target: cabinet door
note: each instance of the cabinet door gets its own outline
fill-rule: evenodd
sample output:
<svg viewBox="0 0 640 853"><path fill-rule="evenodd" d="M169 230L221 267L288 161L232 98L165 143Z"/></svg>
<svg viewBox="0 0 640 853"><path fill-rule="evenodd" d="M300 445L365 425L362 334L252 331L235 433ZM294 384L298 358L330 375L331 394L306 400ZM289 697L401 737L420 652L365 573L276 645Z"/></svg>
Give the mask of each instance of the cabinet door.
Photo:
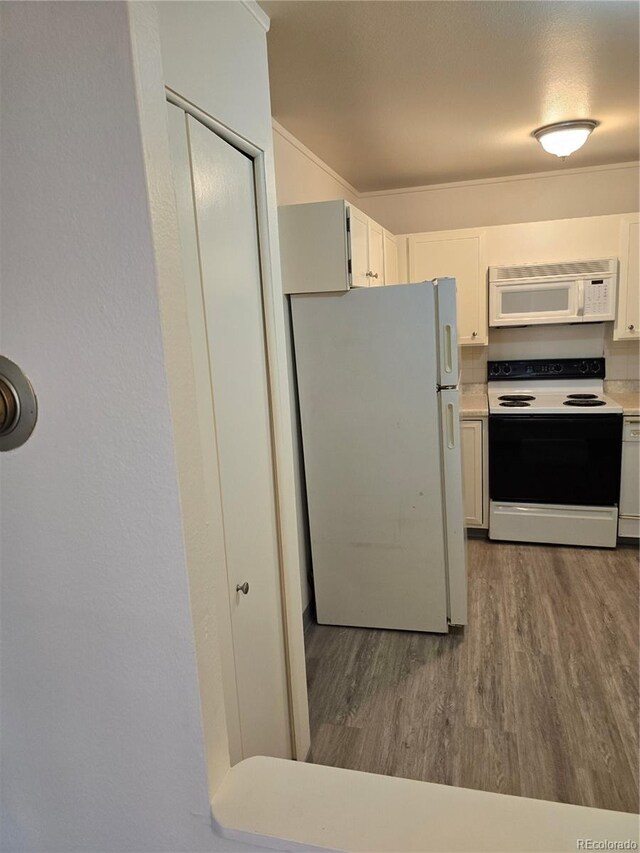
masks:
<svg viewBox="0 0 640 853"><path fill-rule="evenodd" d="M319 292L346 291L350 286L348 266L349 250L347 235L347 206L343 199L324 202L281 206L278 212L283 293L288 294Z"/></svg>
<svg viewBox="0 0 640 853"><path fill-rule="evenodd" d="M438 232L411 236L409 240L409 274L411 282L449 276L455 277L457 285L458 341L460 345L484 345L488 343L486 266L483 231L472 232L466 231Z"/></svg>
<svg viewBox="0 0 640 853"><path fill-rule="evenodd" d="M350 206L350 236L352 283L352 287L366 287L370 286L369 265L369 218L355 207Z"/></svg>
<svg viewBox="0 0 640 853"><path fill-rule="evenodd" d="M370 286L381 286L385 284L383 256L384 252L383 247L383 228L378 224L369 218L368 240L369 260L369 270Z"/></svg>
<svg viewBox="0 0 640 853"><path fill-rule="evenodd" d="M483 424L481 420L461 420L462 469L463 489L464 522L466 527L482 527L483 523Z"/></svg>
<svg viewBox="0 0 640 853"><path fill-rule="evenodd" d="M395 238L390 232L383 230L384 271L384 285L395 284L399 282L398 260L398 247Z"/></svg>
<svg viewBox="0 0 640 853"><path fill-rule="evenodd" d="M620 272L618 308L614 332L614 339L636 339L640 337L640 217L636 214L623 217L621 224L620 247Z"/></svg>
<svg viewBox="0 0 640 853"><path fill-rule="evenodd" d="M621 488L620 501L620 515L627 517L640 517L640 440L633 434L638 432L638 421L633 422L625 421L626 430L634 440L623 440Z"/></svg>

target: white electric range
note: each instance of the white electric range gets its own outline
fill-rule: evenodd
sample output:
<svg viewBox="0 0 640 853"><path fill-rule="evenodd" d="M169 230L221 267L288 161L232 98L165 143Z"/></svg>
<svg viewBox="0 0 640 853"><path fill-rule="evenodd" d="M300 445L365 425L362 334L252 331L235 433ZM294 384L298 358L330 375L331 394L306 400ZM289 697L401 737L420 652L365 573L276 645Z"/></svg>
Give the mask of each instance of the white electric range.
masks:
<svg viewBox="0 0 640 853"><path fill-rule="evenodd" d="M622 443L622 407L602 393L606 360L599 359L566 359L488 362L489 401L489 492L490 496L489 535L491 539L607 547L616 546Z"/></svg>

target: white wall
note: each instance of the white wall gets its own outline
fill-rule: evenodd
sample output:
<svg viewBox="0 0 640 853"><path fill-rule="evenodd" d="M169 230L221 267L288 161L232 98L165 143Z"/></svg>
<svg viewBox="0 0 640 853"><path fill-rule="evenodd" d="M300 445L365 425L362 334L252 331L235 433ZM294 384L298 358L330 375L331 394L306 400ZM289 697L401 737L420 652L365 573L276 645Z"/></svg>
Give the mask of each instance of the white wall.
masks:
<svg viewBox="0 0 640 853"><path fill-rule="evenodd" d="M341 177L274 119L273 124L273 133L274 155L276 167L277 197L278 205L304 203L310 201L322 201L343 198L357 205L359 196L354 187Z"/></svg>
<svg viewBox="0 0 640 853"><path fill-rule="evenodd" d="M586 169L568 169L564 172L470 182L362 195L359 206L394 233L409 233L568 218L638 211L640 170L637 163Z"/></svg>
<svg viewBox="0 0 640 853"><path fill-rule="evenodd" d="M248 849L213 835L188 583L165 356L161 313L150 219L127 3L1 3L2 217L1 351L21 364L32 380L39 400L39 422L28 444L0 459L3 497L0 533L1 579L2 755L1 849L8 851L186 851ZM259 28L244 6L237 4L237 19L212 2L208 31L201 34L213 56L223 48L249 62ZM256 86L269 117L263 31L258 78L231 85L228 78L209 81L228 100ZM142 4L148 38L153 53L155 14L152 4ZM162 104L162 76L153 79ZM171 225L170 209L161 212Z"/></svg>
<svg viewBox="0 0 640 853"><path fill-rule="evenodd" d="M2 458L2 697L3 843L8 850L201 850L210 840L207 790L184 553L141 148L133 83L126 4L2 3L2 348L29 374L39 399L39 423L28 445Z"/></svg>

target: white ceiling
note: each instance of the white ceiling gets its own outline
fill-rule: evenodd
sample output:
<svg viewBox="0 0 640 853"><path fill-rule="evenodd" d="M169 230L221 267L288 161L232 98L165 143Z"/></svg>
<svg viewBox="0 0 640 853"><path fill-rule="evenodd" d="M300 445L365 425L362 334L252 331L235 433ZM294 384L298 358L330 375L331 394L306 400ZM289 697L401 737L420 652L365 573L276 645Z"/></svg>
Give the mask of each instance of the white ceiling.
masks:
<svg viewBox="0 0 640 853"><path fill-rule="evenodd" d="M273 117L360 191L368 191L638 160L638 48L639 8L637 2L562 0L390 0L260 0L272 23L268 38ZM544 152L530 134L539 125L574 118L592 118L602 122L583 149L564 162Z"/></svg>

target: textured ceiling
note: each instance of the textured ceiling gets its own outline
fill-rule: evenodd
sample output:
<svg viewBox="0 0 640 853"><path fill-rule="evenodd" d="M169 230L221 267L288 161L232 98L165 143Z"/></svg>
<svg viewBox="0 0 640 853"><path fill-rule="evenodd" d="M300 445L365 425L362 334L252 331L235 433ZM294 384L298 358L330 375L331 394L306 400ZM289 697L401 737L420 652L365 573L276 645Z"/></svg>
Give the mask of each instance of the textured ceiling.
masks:
<svg viewBox="0 0 640 853"><path fill-rule="evenodd" d="M273 115L281 124L360 191L366 191L638 160L638 6L637 2L557 0L458 0L440 3L427 0L262 0L260 4L272 19L268 40ZM590 117L602 122L583 149L564 162L545 153L529 133L538 126L555 121Z"/></svg>

